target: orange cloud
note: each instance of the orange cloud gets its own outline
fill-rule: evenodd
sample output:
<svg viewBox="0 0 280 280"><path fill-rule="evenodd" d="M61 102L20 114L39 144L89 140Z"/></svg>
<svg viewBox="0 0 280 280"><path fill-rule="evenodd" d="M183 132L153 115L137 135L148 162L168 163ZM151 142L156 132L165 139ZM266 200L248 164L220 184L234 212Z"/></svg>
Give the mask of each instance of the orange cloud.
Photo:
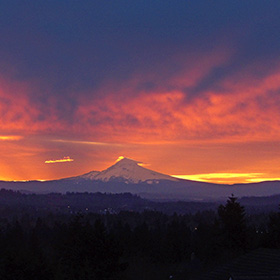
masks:
<svg viewBox="0 0 280 280"><path fill-rule="evenodd" d="M280 90L280 75L278 70L257 79L247 73L252 69L244 69L243 73L228 77L219 82L219 91L212 89L207 89L196 94L191 93L195 98L188 100L189 93L188 89L195 86L216 67L226 64L232 53L221 48L210 53L200 54L195 54L185 57L180 55L172 59L185 67L164 80L156 74L148 73L143 76L137 75L126 83L114 82L108 82L106 86L101 87L91 98L89 93L77 96L75 101L77 105L70 118L62 118L64 108L60 108L59 101L53 96L48 97L45 102L34 102L30 93L35 90L31 84L5 82L1 83L0 92L0 126L1 132L7 134L14 132L21 134L46 134L66 136L74 132L90 140L85 142L97 144L102 143L120 143L124 142L137 143L173 142L214 141L228 142L241 141L270 141L270 139L280 139L280 125L278 121L280 114L279 106L280 98L278 94L272 93ZM152 90L138 87L148 80L155 81L159 86Z"/></svg>
<svg viewBox="0 0 280 280"><path fill-rule="evenodd" d="M66 157L62 158L64 159L50 160L46 160L45 162L46 164L55 163L56 163L71 162L75 160L73 159L72 159L68 156Z"/></svg>
<svg viewBox="0 0 280 280"><path fill-rule="evenodd" d="M156 92L143 92L137 96L128 94L134 91L133 85L127 85L127 88L111 89L120 94L106 95L102 99L92 102L81 102L75 116L89 133L94 127L94 133L103 140L112 141L138 142L168 141L184 142L201 141L220 141L224 142L247 141L268 141L280 139L280 112L279 108L280 98L278 94L272 93L280 90L280 73L274 73L268 76L249 83L243 81L237 86L234 81L224 81L221 85L223 92L207 91L200 97L199 96L190 102L186 102L186 93L179 90Z"/></svg>
<svg viewBox="0 0 280 280"><path fill-rule="evenodd" d="M269 72L261 77L256 78L250 74L253 70L252 66L245 69L239 73L227 77L218 82L217 88L207 88L195 94L191 89L195 87L217 67L224 65L231 59L233 52L228 48L219 48L211 52L205 53L193 53L189 55L176 54L171 60L180 66L178 71L166 77L165 72L140 74L136 75L126 82L108 81L92 94L84 93L71 96L76 106L70 117L64 116L64 111L70 110L65 103L59 103L59 99L50 94L44 101L34 101L32 94L36 88L34 84L14 82L1 79L0 94L0 127L2 135L11 135L15 133L19 135L42 134L54 135L57 137L66 138L74 133L81 136L80 139L85 139L84 143L91 143L95 145L102 145L108 143L165 143L169 142L178 143L209 142L262 141L280 140L280 112L279 108L280 100L280 67ZM154 81L157 87L149 89L142 85L149 81Z"/></svg>
<svg viewBox="0 0 280 280"><path fill-rule="evenodd" d="M32 92L37 91L35 86L32 82L28 83L7 80L0 77L0 132L7 135L15 133L27 135L39 133L65 131L66 123L59 118L59 109L57 105L58 101L53 97L49 97L43 102L35 101L36 97L32 95Z"/></svg>

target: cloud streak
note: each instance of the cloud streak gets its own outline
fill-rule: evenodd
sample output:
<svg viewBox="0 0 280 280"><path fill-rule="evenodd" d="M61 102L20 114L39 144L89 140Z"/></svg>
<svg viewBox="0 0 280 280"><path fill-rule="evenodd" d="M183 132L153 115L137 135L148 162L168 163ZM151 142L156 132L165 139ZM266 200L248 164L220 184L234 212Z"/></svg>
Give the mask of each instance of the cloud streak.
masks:
<svg viewBox="0 0 280 280"><path fill-rule="evenodd" d="M68 155L67 157L62 158L64 159L50 160L46 160L45 163L47 164L60 163L69 162L73 162L74 160L75 159L71 159Z"/></svg>
<svg viewBox="0 0 280 280"><path fill-rule="evenodd" d="M18 135L0 135L0 141L17 141L23 139L23 137Z"/></svg>

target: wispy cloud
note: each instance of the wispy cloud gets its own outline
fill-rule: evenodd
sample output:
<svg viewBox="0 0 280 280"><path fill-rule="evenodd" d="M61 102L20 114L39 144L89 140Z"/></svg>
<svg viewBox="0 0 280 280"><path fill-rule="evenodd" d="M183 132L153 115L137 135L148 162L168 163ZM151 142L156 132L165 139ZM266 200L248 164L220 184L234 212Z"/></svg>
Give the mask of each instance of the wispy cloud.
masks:
<svg viewBox="0 0 280 280"><path fill-rule="evenodd" d="M65 157L62 159L50 160L46 160L45 162L46 164L53 163L58 163L71 162L75 160L73 159L72 159L68 156L66 157Z"/></svg>
<svg viewBox="0 0 280 280"><path fill-rule="evenodd" d="M100 142L90 141L86 141L72 140L56 139L51 141L56 142L68 143L77 144L91 145L102 146L120 146L123 144L113 143Z"/></svg>
<svg viewBox="0 0 280 280"><path fill-rule="evenodd" d="M14 141L19 140L23 138L22 136L14 135L0 135L0 141Z"/></svg>

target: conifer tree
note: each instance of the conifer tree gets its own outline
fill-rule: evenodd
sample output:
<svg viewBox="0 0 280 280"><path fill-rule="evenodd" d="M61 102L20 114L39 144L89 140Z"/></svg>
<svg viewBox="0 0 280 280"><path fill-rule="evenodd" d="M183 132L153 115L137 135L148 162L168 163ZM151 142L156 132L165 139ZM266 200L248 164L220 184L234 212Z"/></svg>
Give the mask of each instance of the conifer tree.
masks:
<svg viewBox="0 0 280 280"><path fill-rule="evenodd" d="M245 215L245 210L243 206L242 207L238 201L237 203L237 198L232 194L228 199L226 205L220 205L218 209L218 213L221 225L221 229L223 234L224 234L226 246L232 249L246 249L246 228L247 230Z"/></svg>

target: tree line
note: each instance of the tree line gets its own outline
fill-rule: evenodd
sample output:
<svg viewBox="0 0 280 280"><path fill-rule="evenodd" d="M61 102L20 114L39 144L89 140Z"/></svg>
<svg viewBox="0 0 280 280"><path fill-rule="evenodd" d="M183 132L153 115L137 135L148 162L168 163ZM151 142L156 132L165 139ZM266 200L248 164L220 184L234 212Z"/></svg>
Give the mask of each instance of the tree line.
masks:
<svg viewBox="0 0 280 280"><path fill-rule="evenodd" d="M252 222L253 217L246 214L244 207L239 203L236 197L231 196L224 205L220 205L216 211L206 211L181 215L175 214L169 215L156 211L145 211L141 212L123 211L116 214L108 214L103 215L94 213L67 215L51 212L47 215L32 219L28 214L8 220L2 219L0 223L0 279L62 279L75 280L98 279L168 279L171 274L173 279L185 279L249 251L261 247L280 248L280 213L270 213L266 219L258 219Z"/></svg>

